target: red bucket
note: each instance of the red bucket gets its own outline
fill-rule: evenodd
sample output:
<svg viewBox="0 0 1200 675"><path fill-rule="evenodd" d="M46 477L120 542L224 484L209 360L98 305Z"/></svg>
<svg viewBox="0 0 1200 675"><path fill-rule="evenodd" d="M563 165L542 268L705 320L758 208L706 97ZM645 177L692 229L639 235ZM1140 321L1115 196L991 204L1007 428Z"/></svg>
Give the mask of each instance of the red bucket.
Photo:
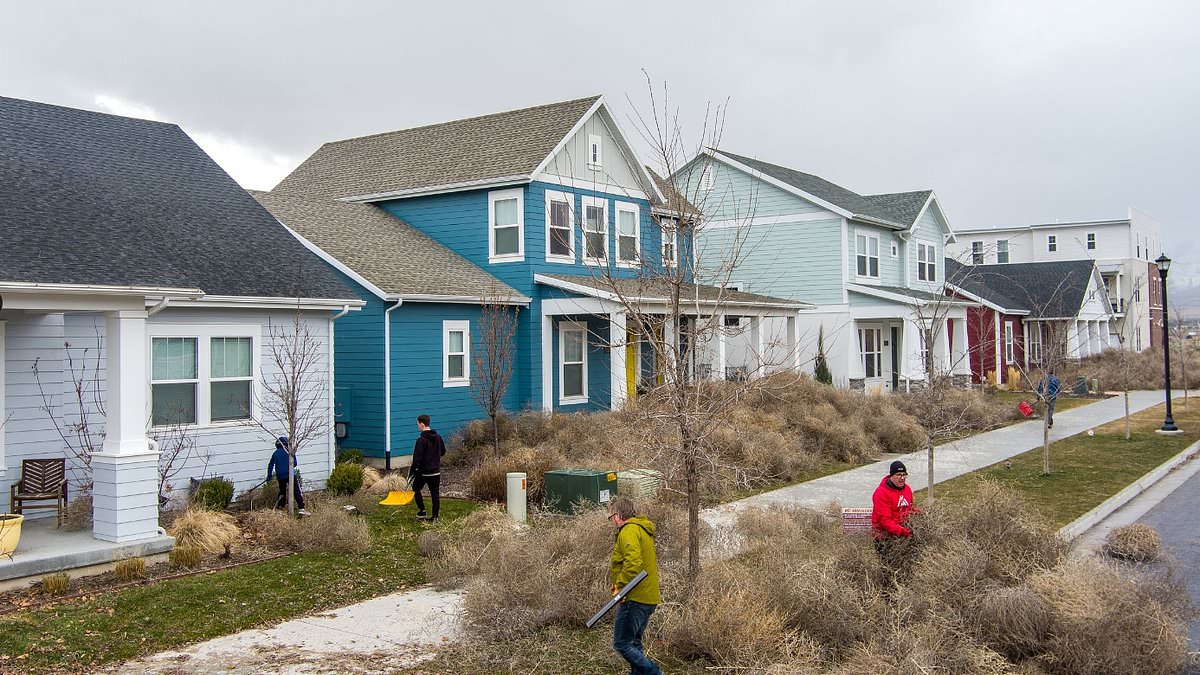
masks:
<svg viewBox="0 0 1200 675"><path fill-rule="evenodd" d="M1023 416L1028 417L1033 413L1033 409L1027 402L1023 401L1017 406Z"/></svg>

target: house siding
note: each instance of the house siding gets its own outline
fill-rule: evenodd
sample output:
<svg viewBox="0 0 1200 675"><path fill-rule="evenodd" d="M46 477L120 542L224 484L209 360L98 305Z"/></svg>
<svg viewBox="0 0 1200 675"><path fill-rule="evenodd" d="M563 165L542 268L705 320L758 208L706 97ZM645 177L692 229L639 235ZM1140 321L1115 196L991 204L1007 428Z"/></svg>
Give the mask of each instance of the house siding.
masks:
<svg viewBox="0 0 1200 675"><path fill-rule="evenodd" d="M811 221L782 221L778 223L718 228L702 228L695 244L702 277L701 282L719 285L724 280L714 278L735 249L741 251L740 259L727 280L739 283L743 290L794 300L821 303L836 303L842 301L842 275L838 264L841 247L841 219L836 217L829 220Z"/></svg>
<svg viewBox="0 0 1200 675"><path fill-rule="evenodd" d="M643 190L638 170L630 163L622 151L609 127L601 117L593 114L553 157L545 169L547 173L600 185L610 184L630 190ZM598 171L589 166L589 135L600 135L602 148L602 166Z"/></svg>

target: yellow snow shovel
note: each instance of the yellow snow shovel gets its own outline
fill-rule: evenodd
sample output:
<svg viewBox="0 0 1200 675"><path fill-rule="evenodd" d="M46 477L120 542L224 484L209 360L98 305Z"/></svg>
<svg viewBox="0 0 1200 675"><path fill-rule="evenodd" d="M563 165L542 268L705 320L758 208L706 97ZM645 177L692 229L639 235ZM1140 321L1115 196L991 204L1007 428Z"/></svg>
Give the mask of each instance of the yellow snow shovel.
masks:
<svg viewBox="0 0 1200 675"><path fill-rule="evenodd" d="M414 493L411 489L412 477L411 475L406 482L404 491L390 491L384 499L379 502L380 505L397 506L403 506L412 502L414 498Z"/></svg>

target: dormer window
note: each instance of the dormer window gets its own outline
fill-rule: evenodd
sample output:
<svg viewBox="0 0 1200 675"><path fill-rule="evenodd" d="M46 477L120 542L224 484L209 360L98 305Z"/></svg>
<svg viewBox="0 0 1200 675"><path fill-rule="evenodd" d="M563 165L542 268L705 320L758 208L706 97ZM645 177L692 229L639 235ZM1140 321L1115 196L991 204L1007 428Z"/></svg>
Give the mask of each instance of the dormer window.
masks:
<svg viewBox="0 0 1200 675"><path fill-rule="evenodd" d="M588 168L594 170L600 170L602 167L602 140L600 135L592 134L588 136Z"/></svg>

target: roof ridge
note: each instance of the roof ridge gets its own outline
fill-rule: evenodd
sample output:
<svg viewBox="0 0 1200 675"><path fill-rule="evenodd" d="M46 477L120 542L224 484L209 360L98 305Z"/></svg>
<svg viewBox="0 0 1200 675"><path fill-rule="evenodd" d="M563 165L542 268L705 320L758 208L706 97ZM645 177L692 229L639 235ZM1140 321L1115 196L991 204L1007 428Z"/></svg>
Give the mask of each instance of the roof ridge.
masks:
<svg viewBox="0 0 1200 675"><path fill-rule="evenodd" d="M491 118L544 109L576 104L586 101L591 101L591 105L603 97L602 93L597 95L562 101L491 113L484 114L404 128L351 137L323 143L322 147L363 140L388 136L403 133L469 122L474 122Z"/></svg>
<svg viewBox="0 0 1200 675"><path fill-rule="evenodd" d="M23 104L30 104L52 108L73 113L80 113L128 121L174 127L179 127L179 123L120 114L83 108L78 108L60 104L4 96L0 96L0 102L8 101Z"/></svg>

